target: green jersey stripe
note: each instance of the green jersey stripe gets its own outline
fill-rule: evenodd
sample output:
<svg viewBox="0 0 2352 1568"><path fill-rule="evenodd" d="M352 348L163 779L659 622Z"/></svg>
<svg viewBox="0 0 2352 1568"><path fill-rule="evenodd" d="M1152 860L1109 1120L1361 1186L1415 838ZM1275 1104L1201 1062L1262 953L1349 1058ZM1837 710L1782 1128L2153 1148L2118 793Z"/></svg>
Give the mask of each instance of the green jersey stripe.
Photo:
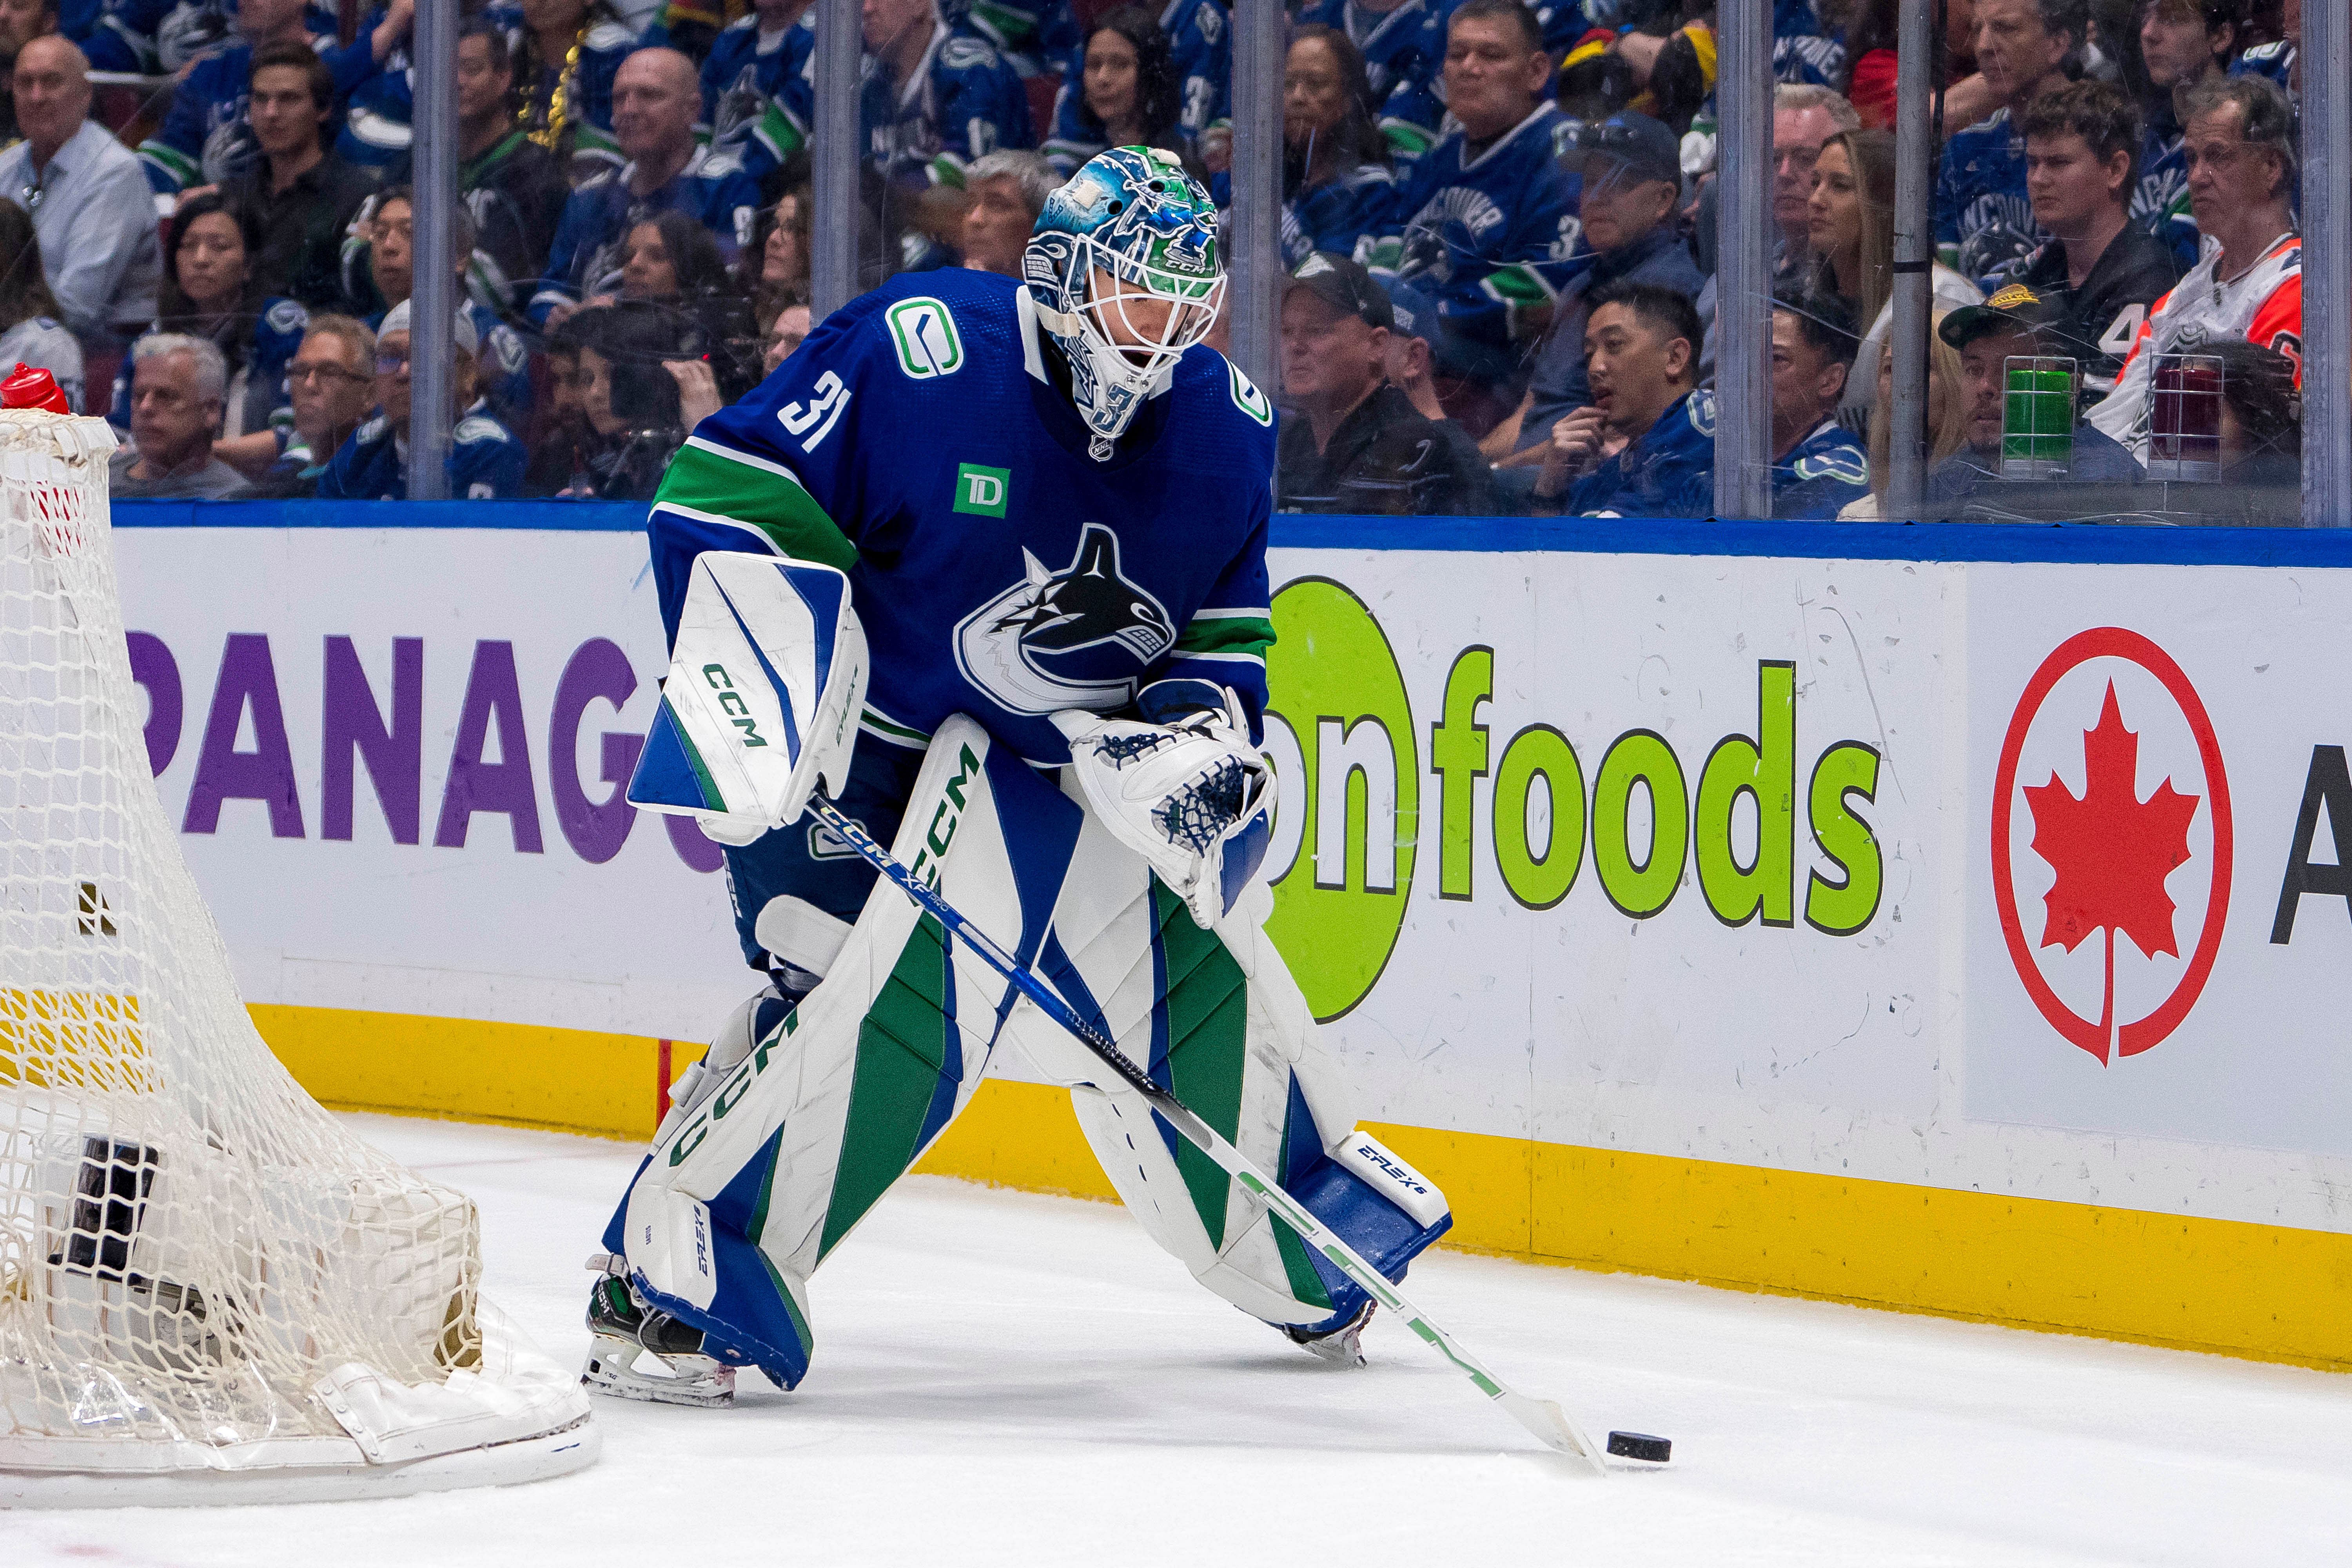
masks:
<svg viewBox="0 0 2352 1568"><path fill-rule="evenodd" d="M696 437L678 450L663 479L655 502L712 513L758 528L782 553L795 559L831 565L845 571L857 564L857 550L787 468Z"/></svg>
<svg viewBox="0 0 2352 1568"><path fill-rule="evenodd" d="M1173 652L1179 657L1225 654L1263 658L1265 649L1276 641L1276 632L1269 618L1233 616L1206 620L1196 616L1181 634Z"/></svg>

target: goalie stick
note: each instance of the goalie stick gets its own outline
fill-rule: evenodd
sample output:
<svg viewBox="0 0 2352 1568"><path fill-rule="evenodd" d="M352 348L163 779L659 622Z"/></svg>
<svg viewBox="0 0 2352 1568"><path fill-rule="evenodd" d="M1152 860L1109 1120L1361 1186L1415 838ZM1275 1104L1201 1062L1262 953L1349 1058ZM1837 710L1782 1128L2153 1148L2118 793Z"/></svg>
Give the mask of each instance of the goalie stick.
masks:
<svg viewBox="0 0 2352 1568"><path fill-rule="evenodd" d="M1522 1394L1506 1384L1347 1244L1271 1180L1241 1152L1166 1089L1152 1081L1114 1042L1081 1017L1046 984L965 918L818 791L810 797L807 809L1051 1018L1082 1043L1182 1135L1255 1195L1277 1218L1436 1350L1549 1449L1585 1461L1598 1476L1607 1474L1605 1458L1559 1403Z"/></svg>

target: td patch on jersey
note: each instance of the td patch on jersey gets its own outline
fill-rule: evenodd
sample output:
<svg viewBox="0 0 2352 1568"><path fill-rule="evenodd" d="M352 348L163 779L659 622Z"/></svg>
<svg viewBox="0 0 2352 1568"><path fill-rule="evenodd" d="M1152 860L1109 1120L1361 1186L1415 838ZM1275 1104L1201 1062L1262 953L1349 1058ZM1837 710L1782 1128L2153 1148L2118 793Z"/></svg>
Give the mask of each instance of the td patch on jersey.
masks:
<svg viewBox="0 0 2352 1568"><path fill-rule="evenodd" d="M1024 548L1025 574L960 623L954 635L957 663L967 679L1013 713L1041 717L1065 709L1115 710L1132 700L1146 669L1173 645L1176 634L1170 614L1155 596L1121 574L1118 537L1105 524L1087 522L1068 567L1053 572Z"/></svg>

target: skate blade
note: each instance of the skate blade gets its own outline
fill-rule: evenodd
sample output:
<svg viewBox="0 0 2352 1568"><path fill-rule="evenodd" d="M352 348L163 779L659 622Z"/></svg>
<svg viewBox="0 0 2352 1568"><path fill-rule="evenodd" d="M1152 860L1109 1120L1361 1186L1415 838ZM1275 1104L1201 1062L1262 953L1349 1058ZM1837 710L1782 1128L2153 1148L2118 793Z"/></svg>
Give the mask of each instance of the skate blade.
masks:
<svg viewBox="0 0 2352 1568"><path fill-rule="evenodd" d="M679 1358L679 1362L660 1362L673 1371L673 1376L653 1376L635 1370L635 1360L647 1353L633 1343L597 1338L583 1366L580 1382L593 1393L641 1402L703 1408L729 1407L734 1401L736 1369L703 1357Z"/></svg>

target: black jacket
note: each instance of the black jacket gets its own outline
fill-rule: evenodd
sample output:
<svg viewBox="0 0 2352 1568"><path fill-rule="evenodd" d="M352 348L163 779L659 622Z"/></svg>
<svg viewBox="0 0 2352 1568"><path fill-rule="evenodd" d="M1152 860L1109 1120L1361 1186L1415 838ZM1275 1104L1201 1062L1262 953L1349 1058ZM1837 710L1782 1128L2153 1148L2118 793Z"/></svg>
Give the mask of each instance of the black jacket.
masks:
<svg viewBox="0 0 2352 1568"><path fill-rule="evenodd" d="M2181 273L2171 246L2137 225L2129 225L2110 242L2078 290L2069 287L2067 258L2063 243L2053 239L2032 256L2020 280L2043 300L2055 302L2059 315L2042 333L2051 353L2076 358L2087 385L2103 393L2114 381L2153 304L2171 289Z"/></svg>
<svg viewBox="0 0 2352 1568"><path fill-rule="evenodd" d="M1385 382L1339 424L1324 451L1317 452L1312 427L1304 415L1286 416L1277 437L1277 509L1296 511L1391 515L1479 515L1493 511L1490 468L1465 432L1451 420L1431 421L1418 412L1402 389Z"/></svg>

